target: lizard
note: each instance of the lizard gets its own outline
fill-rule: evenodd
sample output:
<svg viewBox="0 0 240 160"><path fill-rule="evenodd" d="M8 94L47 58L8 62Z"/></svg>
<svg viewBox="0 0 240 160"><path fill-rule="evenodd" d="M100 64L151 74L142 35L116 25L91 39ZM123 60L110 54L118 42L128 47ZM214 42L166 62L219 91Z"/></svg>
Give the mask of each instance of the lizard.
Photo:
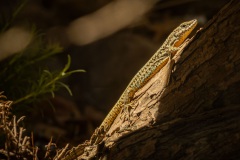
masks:
<svg viewBox="0 0 240 160"><path fill-rule="evenodd" d="M137 91L141 88L157 73L166 65L169 59L174 56L184 43L188 36L193 30L196 26L197 25L197 21L198 20L194 19L189 21L181 23L176 29L174 29L162 45L148 61L137 73L132 79L122 94L119 99L110 111L99 127L96 129L93 135L90 140L90 145L95 145L102 141L103 138L110 128L112 124L118 115L126 104L130 103L136 91ZM69 153L71 158L75 158L79 155L76 147L75 150ZM70 154L74 154L74 156L72 155Z"/></svg>
<svg viewBox="0 0 240 160"><path fill-rule="evenodd" d="M141 88L158 72L167 64L169 58L173 57L179 49L180 47L188 36L196 26L197 25L197 21L195 18L194 20L188 21L181 24L171 33L163 44L157 51L149 60L137 73L132 79L116 103L101 124L99 128L101 130L102 128L105 134L109 129L124 105L130 102L135 92Z"/></svg>

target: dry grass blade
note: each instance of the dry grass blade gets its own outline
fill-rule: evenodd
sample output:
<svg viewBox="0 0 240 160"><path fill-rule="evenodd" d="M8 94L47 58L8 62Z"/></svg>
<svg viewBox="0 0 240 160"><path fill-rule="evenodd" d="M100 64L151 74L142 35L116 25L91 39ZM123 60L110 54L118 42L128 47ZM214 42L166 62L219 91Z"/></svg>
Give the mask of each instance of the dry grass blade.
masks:
<svg viewBox="0 0 240 160"><path fill-rule="evenodd" d="M2 91L0 94L0 130L3 134L5 139L5 145L4 149L0 149L0 153L4 155L7 159L17 158L18 159L27 159L31 157L33 157L33 153L35 153L36 149L36 147L32 146L30 142L30 138L28 136L24 136L24 133L25 129L19 125L23 121L24 117L20 117L18 120L15 115L11 115L11 106L12 102L5 99L7 98L3 95Z"/></svg>

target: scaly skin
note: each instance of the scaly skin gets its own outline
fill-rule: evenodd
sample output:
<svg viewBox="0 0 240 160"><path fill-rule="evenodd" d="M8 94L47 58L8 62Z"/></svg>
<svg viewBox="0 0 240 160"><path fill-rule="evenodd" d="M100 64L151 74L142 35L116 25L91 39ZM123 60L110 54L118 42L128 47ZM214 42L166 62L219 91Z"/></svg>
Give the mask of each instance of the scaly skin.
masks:
<svg viewBox="0 0 240 160"><path fill-rule="evenodd" d="M150 79L166 65L169 56L173 57L179 49L180 45L181 45L196 26L197 24L197 20L193 19L195 20L188 21L181 24L171 33L161 47L140 70L133 78L119 99L101 124L99 128L99 129L104 131L105 133L107 132L125 104L129 103L133 96L135 92L145 85Z"/></svg>
<svg viewBox="0 0 240 160"><path fill-rule="evenodd" d="M101 124L100 127L95 130L95 132L91 138L89 145L93 145L97 144L102 141L102 140L116 118L121 111L124 106L130 102L133 97L134 93L141 88L158 72L167 64L169 58L173 57L180 48L180 47L188 36L197 25L197 20L193 19L195 20L188 21L181 24L171 33L163 44L159 49L150 59L140 70L133 78L119 99ZM75 159L80 156L83 151L81 146L73 148L63 160L71 160Z"/></svg>

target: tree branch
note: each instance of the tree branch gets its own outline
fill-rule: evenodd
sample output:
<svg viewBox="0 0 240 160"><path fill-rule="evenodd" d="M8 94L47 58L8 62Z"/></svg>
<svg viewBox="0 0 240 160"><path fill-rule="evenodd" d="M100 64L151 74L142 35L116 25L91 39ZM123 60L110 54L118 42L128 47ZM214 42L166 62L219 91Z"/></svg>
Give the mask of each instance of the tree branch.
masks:
<svg viewBox="0 0 240 160"><path fill-rule="evenodd" d="M162 70L143 89L136 93L133 103L122 112L115 121L105 140L105 145L109 150L106 155L111 159L192 159L219 158L217 159L231 158L235 159L240 157L238 150L240 147L240 119L239 115L240 111L240 101L239 97L240 93L240 47L239 43L240 37L240 2L237 0L232 0L210 21L204 27L194 38L186 48L179 59L175 59L176 61L169 85L165 89L161 82L167 72Z"/></svg>

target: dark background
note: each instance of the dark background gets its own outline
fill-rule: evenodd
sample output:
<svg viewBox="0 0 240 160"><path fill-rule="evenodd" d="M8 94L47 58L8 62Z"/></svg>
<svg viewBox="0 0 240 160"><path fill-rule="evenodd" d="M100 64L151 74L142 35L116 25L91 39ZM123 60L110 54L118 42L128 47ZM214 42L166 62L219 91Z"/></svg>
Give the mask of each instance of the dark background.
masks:
<svg viewBox="0 0 240 160"><path fill-rule="evenodd" d="M53 68L61 68L66 64L67 58L67 54L71 54L72 60L71 69L85 69L87 73L78 73L71 76L65 80L73 92L73 96L69 96L65 91L59 91L54 99L50 99L54 105L54 110L43 101L39 106L39 110L32 111L27 117L27 124L35 135L35 144L44 146L52 136L57 144L61 146L66 143L70 143L76 145L89 138L93 131L102 121L121 94L133 76L146 62L161 45L171 31L181 23L188 20L194 19L198 19L198 24L197 29L201 27L229 1L225 0L215 0L211 1L203 0L180 0L160 1L150 10L144 15L136 18L136 21L109 36L85 45L77 46L68 41L65 31L69 24L77 18L88 15L99 9L107 4L113 2L110 0L47 0L29 0L12 25L35 24L40 31L45 34L46 41L53 42L57 42L64 46L64 52L56 56L54 60L49 60L46 64ZM16 5L19 1L0 1L0 11L7 12Z"/></svg>

